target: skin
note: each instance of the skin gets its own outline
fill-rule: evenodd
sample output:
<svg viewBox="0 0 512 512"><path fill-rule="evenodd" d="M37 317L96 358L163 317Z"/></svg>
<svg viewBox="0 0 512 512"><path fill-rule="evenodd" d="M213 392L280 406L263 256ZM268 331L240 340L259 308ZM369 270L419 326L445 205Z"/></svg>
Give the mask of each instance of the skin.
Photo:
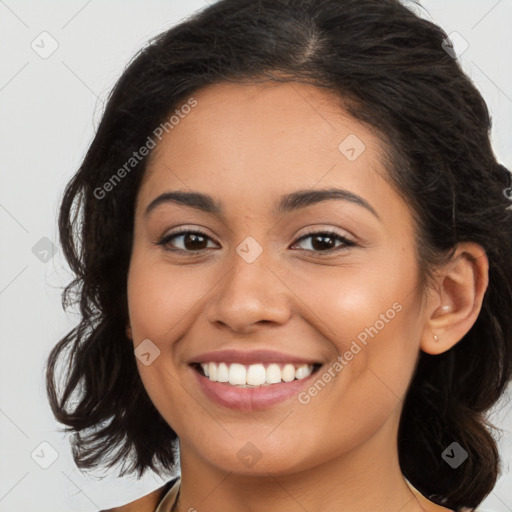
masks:
<svg viewBox="0 0 512 512"><path fill-rule="evenodd" d="M221 83L193 94L199 104L165 136L154 151L137 197L134 238L128 281L130 325L127 329L135 347L148 338L161 352L148 367L137 360L140 375L154 405L180 438L182 488L178 511L223 512L272 510L276 512L381 511L446 510L411 490L399 469L396 438L402 405L420 350L435 354L448 350L463 337L477 318L487 283L488 261L482 248L469 242L459 246L451 262L437 271L428 290L419 275L411 210L388 180L382 161L383 141L369 128L347 115L332 92L302 84L269 82L262 85ZM351 347L351 342L397 302L403 307L307 405L294 398L260 411L235 411L212 402L199 387L189 361L202 352L224 349L267 349L305 357L321 362L320 376ZM352 201L331 199L278 216L271 211L281 196L298 190L341 188L363 197L379 217ZM146 207L161 193L179 190L207 193L223 204L223 217L174 203L161 204L146 215ZM201 247L180 235L166 246L189 252L175 253L156 243L165 235L182 229L202 229L208 235ZM334 237L329 255L310 238L299 241L307 229L316 234L331 230L357 244L350 248ZM250 235L264 250L250 265L236 251L237 246ZM352 162L337 147L351 133L365 144L365 150ZM250 468L236 454L250 441L262 457Z"/></svg>

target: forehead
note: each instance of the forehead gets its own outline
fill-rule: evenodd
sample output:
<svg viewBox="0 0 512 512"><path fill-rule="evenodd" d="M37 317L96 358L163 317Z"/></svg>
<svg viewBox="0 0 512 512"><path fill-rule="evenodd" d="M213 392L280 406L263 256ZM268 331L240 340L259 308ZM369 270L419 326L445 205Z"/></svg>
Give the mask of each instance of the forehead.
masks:
<svg viewBox="0 0 512 512"><path fill-rule="evenodd" d="M243 194L260 203L268 200L268 196L279 195L298 189L344 185L348 189L367 189L385 185L382 176L386 173L382 164L384 144L371 129L350 116L342 109L340 97L331 91L304 84L268 82L261 84L221 83L205 87L192 95L198 105L184 113L157 145L148 166L140 192L140 202L147 204L151 197L165 189L190 189L203 191L235 200Z"/></svg>

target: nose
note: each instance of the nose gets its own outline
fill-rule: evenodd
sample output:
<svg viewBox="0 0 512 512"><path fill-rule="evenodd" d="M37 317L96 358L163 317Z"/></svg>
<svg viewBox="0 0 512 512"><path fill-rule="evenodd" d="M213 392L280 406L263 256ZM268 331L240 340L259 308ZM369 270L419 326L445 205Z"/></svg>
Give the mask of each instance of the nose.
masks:
<svg viewBox="0 0 512 512"><path fill-rule="evenodd" d="M251 333L258 325L267 324L283 324L290 318L291 310L291 303L290 290L264 251L253 261L249 262L234 250L228 263L229 270L215 287L208 303L206 315L209 322L219 327L228 328L239 333Z"/></svg>

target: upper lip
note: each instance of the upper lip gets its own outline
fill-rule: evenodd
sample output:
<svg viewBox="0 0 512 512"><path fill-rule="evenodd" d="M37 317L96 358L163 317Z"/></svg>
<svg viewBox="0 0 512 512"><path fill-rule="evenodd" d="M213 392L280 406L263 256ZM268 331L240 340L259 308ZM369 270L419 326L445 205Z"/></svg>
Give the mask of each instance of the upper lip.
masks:
<svg viewBox="0 0 512 512"><path fill-rule="evenodd" d="M190 364L199 363L218 362L247 364L268 363L314 364L321 364L318 360L296 356L297 355L283 353L270 350L259 350L247 351L233 350L225 349L227 350L211 351L202 353L190 359Z"/></svg>

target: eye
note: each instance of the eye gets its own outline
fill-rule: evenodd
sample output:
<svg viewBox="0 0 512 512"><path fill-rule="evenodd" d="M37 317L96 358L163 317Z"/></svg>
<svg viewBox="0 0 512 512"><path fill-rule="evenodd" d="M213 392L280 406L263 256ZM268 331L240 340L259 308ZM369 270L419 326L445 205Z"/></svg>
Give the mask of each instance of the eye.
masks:
<svg viewBox="0 0 512 512"><path fill-rule="evenodd" d="M325 231L318 231L309 233L299 238L294 245L295 245L299 242L310 239L305 250L312 251L318 253L326 253L330 254L339 250L354 247L358 244L333 231L327 230ZM336 245L336 240L342 242ZM318 256L322 256L324 254L317 254Z"/></svg>
<svg viewBox="0 0 512 512"><path fill-rule="evenodd" d="M207 234L200 230L197 229L193 230L183 230L169 233L162 237L156 244L162 246L166 250L179 253L199 253L204 250L208 249L208 243L213 241ZM308 233L300 237L294 244L292 248L299 243L309 239L310 240L304 249L310 252L318 253L317 256L321 256L325 253L330 254L337 251L351 247L356 247L356 243L339 234L334 231L325 230ZM336 246L336 241L340 242Z"/></svg>
<svg viewBox="0 0 512 512"><path fill-rule="evenodd" d="M194 230L183 230L176 232L167 234L158 241L157 245L163 246L167 250L177 252L199 252L205 250L208 242L211 238L205 233L196 229ZM176 248L172 246L171 241L177 240L180 247Z"/></svg>

